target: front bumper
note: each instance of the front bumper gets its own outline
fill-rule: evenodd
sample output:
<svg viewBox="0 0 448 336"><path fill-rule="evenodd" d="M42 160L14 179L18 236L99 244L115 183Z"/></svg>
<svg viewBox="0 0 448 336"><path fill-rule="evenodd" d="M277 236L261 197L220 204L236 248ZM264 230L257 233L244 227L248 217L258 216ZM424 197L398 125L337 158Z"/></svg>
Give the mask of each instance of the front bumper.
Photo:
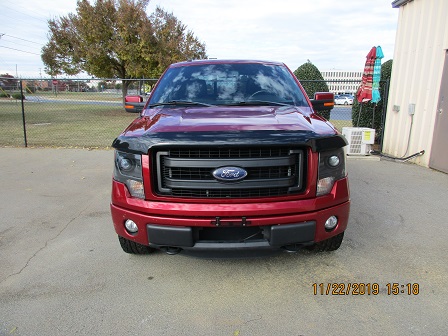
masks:
<svg viewBox="0 0 448 336"><path fill-rule="evenodd" d="M229 230L227 234L223 233L221 237L213 239L194 239L200 236L198 230L205 230L191 227L177 227L158 225L147 225L147 233L150 246L158 248L162 248L167 246L174 247L179 247L184 249L207 250L213 250L217 249L221 250L244 249L264 249L277 248L292 245L307 245L314 240L316 222L305 222L294 224L278 225L254 228L255 227L239 228L212 228L209 230ZM253 236L252 232L260 233L259 239L244 239L244 230L249 237ZM232 229L236 234L238 230L242 234L239 239L235 234L232 238L228 234Z"/></svg>
<svg viewBox="0 0 448 336"><path fill-rule="evenodd" d="M207 204L155 202L131 198L125 186L121 183L114 181L113 186L111 209L115 229L118 235L141 244L158 248L171 247L186 249L248 249L277 248L292 245L310 245L328 239L345 231L348 222L350 206L347 178L336 182L330 194L312 199L259 203L223 204ZM138 234L129 234L124 227L124 223L128 218L138 225ZM331 231L327 231L324 226L325 222L330 216L338 217L338 225Z"/></svg>

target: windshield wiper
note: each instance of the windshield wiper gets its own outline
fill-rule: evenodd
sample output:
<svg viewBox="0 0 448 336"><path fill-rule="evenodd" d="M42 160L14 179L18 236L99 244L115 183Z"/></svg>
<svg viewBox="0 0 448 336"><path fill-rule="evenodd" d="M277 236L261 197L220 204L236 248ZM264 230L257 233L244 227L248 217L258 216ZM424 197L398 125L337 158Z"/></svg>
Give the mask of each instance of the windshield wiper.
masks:
<svg viewBox="0 0 448 336"><path fill-rule="evenodd" d="M189 101L179 100L172 100L174 101L165 102L161 102L152 104L148 104L150 108L160 106L182 106L186 105L201 106L211 107L216 105L213 105L200 102Z"/></svg>
<svg viewBox="0 0 448 336"><path fill-rule="evenodd" d="M285 106L290 106L294 104L291 104L271 101L253 100L249 100L247 101L243 101L232 104L229 105L244 106L261 106L266 105Z"/></svg>

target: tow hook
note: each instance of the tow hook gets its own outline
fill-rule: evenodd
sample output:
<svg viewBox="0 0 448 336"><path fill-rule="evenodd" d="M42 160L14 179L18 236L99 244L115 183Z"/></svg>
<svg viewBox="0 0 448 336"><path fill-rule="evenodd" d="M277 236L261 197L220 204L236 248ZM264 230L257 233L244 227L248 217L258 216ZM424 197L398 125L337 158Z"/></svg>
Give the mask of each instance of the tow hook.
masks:
<svg viewBox="0 0 448 336"><path fill-rule="evenodd" d="M160 249L169 255L175 255L181 252L182 250L182 249L178 247L167 246L165 247L160 248Z"/></svg>
<svg viewBox="0 0 448 336"><path fill-rule="evenodd" d="M290 244L292 245L288 245L282 246L282 249L289 253L295 253L303 249L303 245L301 244Z"/></svg>

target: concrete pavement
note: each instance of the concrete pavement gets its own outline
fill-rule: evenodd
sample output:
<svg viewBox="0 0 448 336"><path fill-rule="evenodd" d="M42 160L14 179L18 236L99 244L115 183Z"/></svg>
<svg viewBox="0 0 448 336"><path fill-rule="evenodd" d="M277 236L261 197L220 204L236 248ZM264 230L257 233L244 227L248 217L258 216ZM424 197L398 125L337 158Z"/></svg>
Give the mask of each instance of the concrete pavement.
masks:
<svg viewBox="0 0 448 336"><path fill-rule="evenodd" d="M448 198L448 175L418 166L387 161L348 159L352 204L351 218L341 249L331 253L282 253L260 258L222 259L184 255L169 256L161 252L145 256L128 255L121 251L110 217L109 208L113 152L96 150L0 148L0 335L315 335L442 335L448 332L446 320L448 266L446 262L448 229L446 202ZM364 283L365 295L357 294L346 287ZM367 295L367 288L378 284L378 293ZM398 295L392 295L393 283L398 283ZM337 286L333 296L333 283Z"/></svg>

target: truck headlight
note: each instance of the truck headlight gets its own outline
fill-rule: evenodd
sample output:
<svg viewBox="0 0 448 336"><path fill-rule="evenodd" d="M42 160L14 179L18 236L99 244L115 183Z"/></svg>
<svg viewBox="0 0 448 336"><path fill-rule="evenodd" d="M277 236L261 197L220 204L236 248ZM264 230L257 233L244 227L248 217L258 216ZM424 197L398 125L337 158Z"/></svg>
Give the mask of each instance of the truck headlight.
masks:
<svg viewBox="0 0 448 336"><path fill-rule="evenodd" d="M338 180L343 178L346 176L345 161L345 156L343 148L329 151L319 152L319 161L317 191L317 196L321 196L329 193L333 187L334 183Z"/></svg>
<svg viewBox="0 0 448 336"><path fill-rule="evenodd" d="M136 154L127 153L119 151L115 151L115 157L114 178L115 180L126 184L131 196L143 199L145 197L142 177L142 173L141 156Z"/></svg>

